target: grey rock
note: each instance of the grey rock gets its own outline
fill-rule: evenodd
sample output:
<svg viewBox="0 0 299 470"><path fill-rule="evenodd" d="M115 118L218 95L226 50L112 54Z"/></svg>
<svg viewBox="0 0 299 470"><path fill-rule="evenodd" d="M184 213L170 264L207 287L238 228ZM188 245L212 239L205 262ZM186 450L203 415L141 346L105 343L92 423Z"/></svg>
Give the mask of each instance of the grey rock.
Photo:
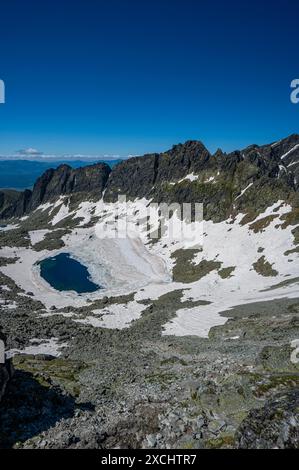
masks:
<svg viewBox="0 0 299 470"><path fill-rule="evenodd" d="M250 411L249 415L241 424L236 434L236 439L237 447L249 449L260 449L264 448L271 449L276 448L299 449L299 418L298 414L299 402L299 393L297 388L296 390L277 395L275 398L268 400L262 408Z"/></svg>
<svg viewBox="0 0 299 470"><path fill-rule="evenodd" d="M146 439L147 445L151 448L156 446L157 440L156 435L152 434L148 435L147 434Z"/></svg>

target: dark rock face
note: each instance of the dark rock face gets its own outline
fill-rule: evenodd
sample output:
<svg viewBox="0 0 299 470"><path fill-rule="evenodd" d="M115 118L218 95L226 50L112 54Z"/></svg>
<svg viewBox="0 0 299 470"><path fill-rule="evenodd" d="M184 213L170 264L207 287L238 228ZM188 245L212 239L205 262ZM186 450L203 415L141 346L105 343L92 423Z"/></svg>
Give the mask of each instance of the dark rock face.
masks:
<svg viewBox="0 0 299 470"><path fill-rule="evenodd" d="M151 154L143 157L136 157L120 163L112 171L107 184L107 188L105 194L105 200L108 202L113 202L117 201L118 195L122 195L126 194L128 198L142 197L149 194L156 181L156 163L159 157L159 154Z"/></svg>
<svg viewBox="0 0 299 470"><path fill-rule="evenodd" d="M295 134L273 144L261 146L252 145L240 151L235 151L228 154L218 150L213 156L200 141L190 141L176 145L170 151L132 158L116 165L112 171L108 165L102 163L74 170L67 165L62 165L55 170L49 169L37 180L32 192L28 190L22 193L0 191L0 215L2 219L21 216L37 208L40 204L57 199L60 195L78 193L82 193L82 200L86 200L91 194L100 197L105 189L105 202L116 202L119 195L125 195L129 199L146 197L155 201L168 203L199 202L204 204L205 218L217 221L222 220L235 212L245 211L246 213L264 209L279 199L298 198L299 180L299 135ZM238 197L246 187L254 184L254 190L249 191L242 197ZM197 178L193 181L183 179L193 173Z"/></svg>
<svg viewBox="0 0 299 470"><path fill-rule="evenodd" d="M10 190L2 190L0 193L0 218L4 219L8 219L12 217L21 217L27 210L28 206L31 196L31 191L27 190L21 192Z"/></svg>
<svg viewBox="0 0 299 470"><path fill-rule="evenodd" d="M67 165L62 165L55 169L49 169L37 180L32 191L28 190L21 192L6 190L0 191L0 218L7 219L14 217L20 217L32 210L36 209L39 205L58 198L60 195L77 193L94 194L100 198L106 185L111 170L108 164L100 163L90 166L74 169Z"/></svg>
<svg viewBox="0 0 299 470"><path fill-rule="evenodd" d="M207 210L206 218L221 219L231 213L233 203L244 188L253 182L258 188L254 195L259 194L260 201L256 201L256 197L251 201L248 195L236 202L236 209L241 210L245 204L253 207L259 205L263 208L280 198L285 199L299 187L299 135L294 135L277 143L260 147L253 145L241 151L236 151L226 154L219 150L212 156L201 142L191 141L174 146L170 151L160 154L153 154L142 157L133 158L118 165L114 168L108 181L104 199L110 202L115 202L119 194L125 194L129 200L138 197L145 197L152 198L158 202L202 202ZM178 182L188 175L193 173L198 176L197 182L183 181L179 184L172 184ZM213 178L217 180L211 185Z"/></svg>
<svg viewBox="0 0 299 470"><path fill-rule="evenodd" d="M9 361L4 362L4 363L0 362L0 402L4 394L7 384L11 377L13 372L12 369L11 362ZM2 346L3 346L6 339L0 330L0 343L1 341L0 348L0 361L3 360L1 356L3 351L2 350Z"/></svg>
<svg viewBox="0 0 299 470"><path fill-rule="evenodd" d="M37 208L41 204L53 200L61 195L83 192L84 193L97 193L100 198L107 182L111 170L108 165L101 163L90 166L74 169L67 165L61 165L56 170L50 169L45 172L37 181L34 186L30 203L30 210Z"/></svg>
<svg viewBox="0 0 299 470"><path fill-rule="evenodd" d="M180 144L173 147L170 151L160 154L150 154L143 157L134 157L115 166L108 181L107 187L105 195L105 200L109 202L116 202L119 194L125 194L130 200L139 197L152 196L157 193L157 189L165 182L169 182L183 178L190 173L198 173L203 169L208 167L210 163L211 155L201 142L193 141L188 141L184 144Z"/></svg>
<svg viewBox="0 0 299 470"><path fill-rule="evenodd" d="M30 207L31 197L32 194L30 190L26 190L23 192L19 193L19 195L15 203L7 208L3 215L3 218L20 217L21 217L26 213L27 213Z"/></svg>

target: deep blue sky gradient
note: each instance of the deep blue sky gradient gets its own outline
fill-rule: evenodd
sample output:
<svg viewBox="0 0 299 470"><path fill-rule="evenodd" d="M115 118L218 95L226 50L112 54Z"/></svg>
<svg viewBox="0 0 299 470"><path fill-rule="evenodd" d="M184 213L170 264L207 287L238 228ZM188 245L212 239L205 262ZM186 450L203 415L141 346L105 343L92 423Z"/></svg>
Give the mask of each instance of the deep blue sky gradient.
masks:
<svg viewBox="0 0 299 470"><path fill-rule="evenodd" d="M0 154L13 153L20 148L33 147L47 153L79 153L99 155L124 155L164 150L176 143L191 139L200 139L213 151L220 147L227 151L254 143L263 143L276 140L288 134L299 131L299 106L290 102L290 81L299 77L299 0L260 1L146 0L89 0L69 1L5 0L0 4L0 78L6 82L6 105L0 105Z"/></svg>

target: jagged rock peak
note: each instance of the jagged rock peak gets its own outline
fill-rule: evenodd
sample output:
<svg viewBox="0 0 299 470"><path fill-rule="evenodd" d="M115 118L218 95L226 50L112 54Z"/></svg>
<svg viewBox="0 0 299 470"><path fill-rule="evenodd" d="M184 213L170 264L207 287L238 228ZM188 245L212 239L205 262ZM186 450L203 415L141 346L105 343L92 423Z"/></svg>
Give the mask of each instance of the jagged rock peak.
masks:
<svg viewBox="0 0 299 470"><path fill-rule="evenodd" d="M184 150L189 151L199 151L197 152L207 151L206 147L205 146L201 141L195 140L188 140L183 143L179 143L174 145L171 149L163 153L176 153L176 152Z"/></svg>

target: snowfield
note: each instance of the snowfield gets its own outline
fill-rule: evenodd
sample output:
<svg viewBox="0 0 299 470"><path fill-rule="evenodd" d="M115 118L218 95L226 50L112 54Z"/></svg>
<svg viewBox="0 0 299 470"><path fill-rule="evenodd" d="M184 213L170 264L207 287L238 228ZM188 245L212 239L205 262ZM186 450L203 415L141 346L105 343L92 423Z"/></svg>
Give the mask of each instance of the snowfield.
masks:
<svg viewBox="0 0 299 470"><path fill-rule="evenodd" d="M209 221L196 221L194 231L188 222L182 222L175 212L161 239L149 240L148 235L158 229L159 221L157 208L151 207L150 228L143 212L150 202L144 199L126 203L105 204L102 200L97 203L87 202L81 203L77 211L71 212L63 199L42 209L52 212L55 206L60 208L52 220L53 227L66 217L80 218L77 228L63 238L66 246L61 250L36 252L33 245L43 239L48 230L30 231L32 247L28 248L14 248L4 247L0 249L0 257L20 257L19 261L0 268L3 273L11 278L26 292L33 292L34 298L43 302L51 316L51 307L84 306L101 297L135 293L134 300L126 304L115 304L103 309L96 309L86 318L78 321L88 323L96 327L115 328L126 328L141 316L146 307L143 301L157 299L162 295L179 289L183 290L182 301L209 301L208 305L178 309L175 317L164 326L164 335L195 335L207 338L211 327L223 324L228 320L220 313L242 304L287 297L294 298L299 296L298 267L298 253L284 254L294 248L293 224L282 229L283 221L281 217L291 211L291 207L280 200L250 223L241 224L244 214L239 214L236 218L217 223ZM37 261L65 251L86 266L87 265L92 281L104 287L97 292L79 295L74 292L58 292L41 278ZM175 251L189 248L198 249L192 263L197 265L203 260L221 262L221 268L233 268L230 276L223 279L215 269L193 283L172 282L172 271L175 261L172 255ZM262 256L277 275L262 276L252 267ZM275 216L259 230L254 230L252 224L269 216ZM122 237L116 238L116 214L118 230ZM97 222L86 227L95 216ZM183 241L181 237L182 228L186 236ZM281 286L274 287L285 281L290 281Z"/></svg>

